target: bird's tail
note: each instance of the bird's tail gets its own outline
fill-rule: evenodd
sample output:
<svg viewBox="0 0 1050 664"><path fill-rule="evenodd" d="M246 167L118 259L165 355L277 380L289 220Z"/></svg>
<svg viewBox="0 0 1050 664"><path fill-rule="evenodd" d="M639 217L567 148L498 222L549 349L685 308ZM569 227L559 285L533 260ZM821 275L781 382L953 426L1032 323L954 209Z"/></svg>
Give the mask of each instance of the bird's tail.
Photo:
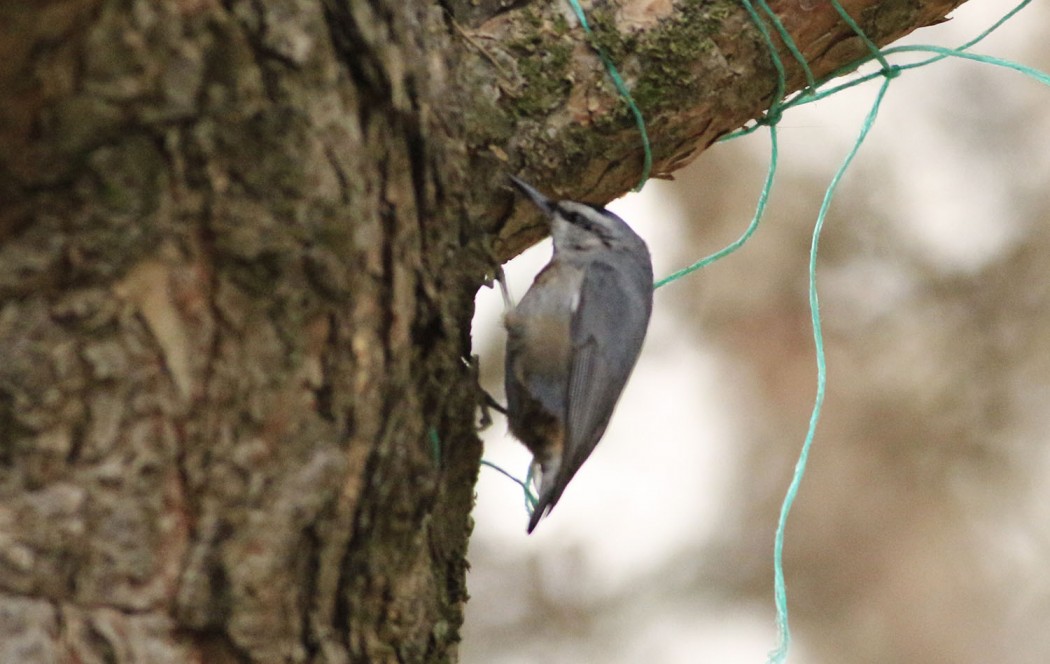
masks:
<svg viewBox="0 0 1050 664"><path fill-rule="evenodd" d="M557 482L558 472L560 464L558 459L550 459L544 462L534 458L530 468L530 474L531 482L537 493L538 499L531 515L527 530L530 535L539 522L553 507L560 495Z"/></svg>

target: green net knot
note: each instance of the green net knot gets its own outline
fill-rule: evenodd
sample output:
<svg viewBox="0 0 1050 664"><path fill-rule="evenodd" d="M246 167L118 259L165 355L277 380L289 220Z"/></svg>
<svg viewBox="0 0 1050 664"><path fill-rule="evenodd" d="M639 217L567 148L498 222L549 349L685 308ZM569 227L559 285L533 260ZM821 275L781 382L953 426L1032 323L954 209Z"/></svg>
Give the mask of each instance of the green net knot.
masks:
<svg viewBox="0 0 1050 664"><path fill-rule="evenodd" d="M882 76L888 80L891 80L898 77L902 73L903 69L898 65L893 64L882 68L880 72Z"/></svg>
<svg viewBox="0 0 1050 664"><path fill-rule="evenodd" d="M780 104L776 104L770 108L759 118L755 121L758 125L767 126L775 126L781 121L784 109L784 106Z"/></svg>

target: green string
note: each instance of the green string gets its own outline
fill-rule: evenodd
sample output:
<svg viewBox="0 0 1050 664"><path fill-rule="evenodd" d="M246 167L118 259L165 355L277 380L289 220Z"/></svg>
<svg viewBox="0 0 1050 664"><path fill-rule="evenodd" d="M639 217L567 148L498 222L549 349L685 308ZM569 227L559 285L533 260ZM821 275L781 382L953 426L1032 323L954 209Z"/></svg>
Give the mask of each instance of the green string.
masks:
<svg viewBox="0 0 1050 664"><path fill-rule="evenodd" d="M750 0L740 0L757 28L770 54L772 62L777 73L777 78L774 96L766 115L775 118L769 123L774 125L779 118L786 87L786 71L774 44L769 29L761 19ZM788 34L787 40L794 44Z"/></svg>
<svg viewBox="0 0 1050 664"><path fill-rule="evenodd" d="M501 467L492 462L482 459L481 465L486 466L495 470L511 480L521 487L523 491L526 509L530 516L538 503L538 498L533 492L530 487L531 477L531 467L528 476L525 481L520 480L512 474Z"/></svg>
<svg viewBox="0 0 1050 664"><path fill-rule="evenodd" d="M760 7L772 21L779 35L791 54L803 69L807 83L806 90L815 90L816 84L813 73L809 65L808 61L797 46L793 39L786 29L779 17L769 6L765 0L757 0ZM777 61L780 57L776 55L776 51L771 42L766 42ZM752 20L756 18L752 12Z"/></svg>
<svg viewBox="0 0 1050 664"><path fill-rule="evenodd" d="M759 195L755 213L749 225L738 239L722 249L685 267L658 281L654 285L654 289L660 288L708 265L740 249L751 237L757 229L761 218L764 213L772 186L775 179L778 157L778 145L776 125L770 125L771 152L770 157L770 163L762 190Z"/></svg>
<svg viewBox="0 0 1050 664"><path fill-rule="evenodd" d="M440 466L442 453L441 442L437 430L433 427L428 428L428 439L430 443L432 459L436 466Z"/></svg>
<svg viewBox="0 0 1050 664"><path fill-rule="evenodd" d="M637 192L641 190L649 178L652 166L652 155L650 141L643 116L630 93L615 65L600 46L591 38L590 43L603 63L618 92L624 100L633 115L641 137L644 155L643 169L640 179L633 191ZM587 37L593 37L593 32L590 27L582 8L577 0L568 0L569 4L579 21Z"/></svg>
<svg viewBox="0 0 1050 664"><path fill-rule="evenodd" d="M1031 0L1024 0L1016 6L988 28L969 41L953 50L960 52L967 50L981 41L1009 20L1031 2ZM938 55L938 56L914 65L909 65L909 68L916 66L923 66L934 63L947 57L946 55ZM903 47L891 47L893 48L883 49L883 53L888 55L900 51Z"/></svg>
<svg viewBox="0 0 1050 664"><path fill-rule="evenodd" d="M842 19L850 28L862 41L868 49L872 58L878 60L884 72L889 72L892 68L877 45L873 42L837 0L831 0L831 4Z"/></svg>
<svg viewBox="0 0 1050 664"><path fill-rule="evenodd" d="M785 578L783 567L783 551L787 520L796 497L807 467L809 454L821 415L826 389L827 373L818 295L816 284L816 270L820 237L835 190L871 129L891 80L899 75L899 71L891 67L874 44L836 0L832 0L832 5L848 25L868 46L873 55L882 65L883 83L855 142L827 187L813 230L808 271L809 287L808 291L817 371L817 385L807 433L802 445L788 489L782 502L774 539L774 597L777 617L778 645L769 655L769 664L781 664L786 660L791 640Z"/></svg>
<svg viewBox="0 0 1050 664"><path fill-rule="evenodd" d="M882 49L883 56L899 53L917 52L932 52L938 55L919 62L900 65L886 65L880 71L858 76L848 81L820 91L802 91L793 96L782 104L782 110L815 102L885 75L884 71L894 71L901 72L926 66L949 57L959 57L1015 70L1045 84L1047 79L1043 72L1008 60L964 52L984 39L1029 4L1032 0L1023 0L991 26L966 43L953 49L934 46L899 46ZM820 88L829 82L838 78L877 58L872 54L860 60L843 66L833 71L819 81L816 88ZM765 122L760 122L725 136L720 140L728 140L751 133L762 126Z"/></svg>
<svg viewBox="0 0 1050 664"><path fill-rule="evenodd" d="M770 653L769 662L778 663L785 661L790 643L786 589L783 568L783 550L786 522L805 472L809 454L820 417L826 389L826 364L816 278L816 270L820 236L835 191L845 172L858 152L874 123L879 109L893 77L886 76L855 142L827 187L813 230L808 269L809 288L808 292L817 368L817 388L807 433L800 452L792 479L781 506L774 544L774 589L779 637L777 649Z"/></svg>
<svg viewBox="0 0 1050 664"><path fill-rule="evenodd" d="M1050 74L1038 70L1019 63L997 57L958 51L951 49L929 45L917 45L913 46L903 46L887 49L887 53L921 52L936 53L944 57L951 57L969 60L1001 67L1019 72L1045 85L1050 85ZM901 69L907 67L902 65Z"/></svg>

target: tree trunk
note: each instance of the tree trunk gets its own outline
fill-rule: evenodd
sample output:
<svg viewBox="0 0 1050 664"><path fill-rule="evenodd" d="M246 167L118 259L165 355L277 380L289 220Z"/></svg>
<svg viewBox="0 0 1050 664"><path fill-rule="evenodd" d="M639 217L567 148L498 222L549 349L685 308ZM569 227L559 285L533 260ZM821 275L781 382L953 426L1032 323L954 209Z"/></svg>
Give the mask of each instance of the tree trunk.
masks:
<svg viewBox="0 0 1050 664"><path fill-rule="evenodd" d="M478 391L469 335L474 293L497 264L539 238L541 228L502 186L506 172L528 171L559 195L603 202L635 182L642 166L637 132L579 28L558 2L503 9L501 0L430 5L394 1L58 0L0 6L0 474L0 662L454 662L465 592L466 549L480 445L474 430ZM668 174L769 104L775 81L768 55L746 13L732 0L687 3L629 2L589 10L598 38L620 66L650 124L657 174ZM863 55L863 48L827 3L772 3L819 75ZM857 0L842 3L879 44L940 18L962 0ZM788 69L793 88L803 82L797 66Z"/></svg>

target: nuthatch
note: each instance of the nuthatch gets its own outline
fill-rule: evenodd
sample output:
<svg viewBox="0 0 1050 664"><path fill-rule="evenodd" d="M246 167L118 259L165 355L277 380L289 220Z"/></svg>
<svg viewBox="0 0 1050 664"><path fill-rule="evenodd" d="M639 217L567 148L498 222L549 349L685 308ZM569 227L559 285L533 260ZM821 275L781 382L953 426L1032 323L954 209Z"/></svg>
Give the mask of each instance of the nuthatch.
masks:
<svg viewBox="0 0 1050 664"><path fill-rule="evenodd" d="M528 525L529 534L557 502L568 484L600 440L641 350L652 308L653 274L649 251L643 240L619 217L603 208L573 201L552 201L523 181L511 175L512 181L549 219L554 252L549 263L541 270L519 304L505 315L508 334L505 370L509 430L533 453L532 476L537 479L539 499Z"/></svg>

